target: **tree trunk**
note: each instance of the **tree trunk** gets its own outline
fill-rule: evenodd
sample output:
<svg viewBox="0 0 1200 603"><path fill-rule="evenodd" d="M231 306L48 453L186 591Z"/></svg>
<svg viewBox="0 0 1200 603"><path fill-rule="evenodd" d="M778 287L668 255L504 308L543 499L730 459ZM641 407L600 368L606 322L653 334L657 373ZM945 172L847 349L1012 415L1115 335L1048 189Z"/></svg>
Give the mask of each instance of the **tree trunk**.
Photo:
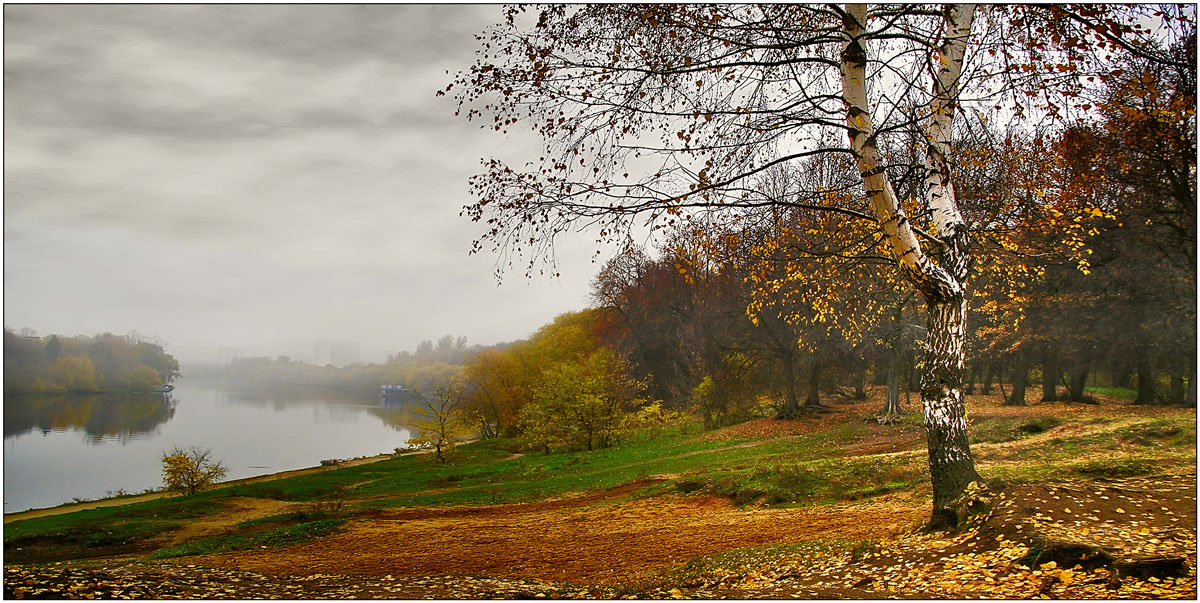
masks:
<svg viewBox="0 0 1200 603"><path fill-rule="evenodd" d="M938 261L925 254L897 196L877 145L867 90L867 6L848 3L841 14L845 45L840 56L842 91L848 138L871 208L901 274L922 294L927 306L928 341L922 392L933 498L931 527L955 526L959 518L951 506L970 482L978 480L968 442L962 389L966 336L966 281L970 263L968 228L959 211L948 159L963 59L973 20L974 5L944 7L944 37L937 48L930 114L926 127L929 142L925 162L926 203L941 245Z"/></svg>
<svg viewBox="0 0 1200 603"><path fill-rule="evenodd" d="M918 392L922 391L922 375L921 371L917 366L915 355L910 355L910 360L907 364L908 374L905 381L910 392Z"/></svg>
<svg viewBox="0 0 1200 603"><path fill-rule="evenodd" d="M1194 408L1197 404L1197 388L1196 377L1197 379L1196 355L1193 353L1188 355L1188 361L1187 365L1188 371L1188 381L1184 403L1184 406Z"/></svg>
<svg viewBox="0 0 1200 603"><path fill-rule="evenodd" d="M1010 396L1004 403L1005 406L1026 406L1025 398L1028 381L1029 364L1026 351L1018 350L1014 362L1014 367L1012 381L1013 390Z"/></svg>
<svg viewBox="0 0 1200 603"><path fill-rule="evenodd" d="M972 363L969 371L964 391L966 395L973 395L975 392L975 383L978 379L979 367L979 362L977 361Z"/></svg>
<svg viewBox="0 0 1200 603"><path fill-rule="evenodd" d="M983 382L980 392L983 395L991 395L993 384L992 380L995 372L995 362L990 360L985 365L983 371L984 375Z"/></svg>
<svg viewBox="0 0 1200 603"><path fill-rule="evenodd" d="M1132 365L1128 362L1122 359L1113 361L1112 379L1114 387L1123 388L1129 388L1132 384L1132 374L1133 376Z"/></svg>
<svg viewBox="0 0 1200 603"><path fill-rule="evenodd" d="M1135 401L1136 404L1155 404L1154 380L1154 376L1148 353L1144 348L1140 348L1137 354L1137 397Z"/></svg>
<svg viewBox="0 0 1200 603"><path fill-rule="evenodd" d="M820 406L819 388L822 365L821 356L819 352L813 354L811 370L809 376L808 391L804 406L810 408Z"/></svg>
<svg viewBox="0 0 1200 603"><path fill-rule="evenodd" d="M888 361L889 365L881 366L882 362L878 352L874 356L874 367L872 385L879 386L887 385L890 373L890 352L889 350Z"/></svg>
<svg viewBox="0 0 1200 603"><path fill-rule="evenodd" d="M864 400L868 397L865 389L866 381L866 359L856 359L855 360L856 367L855 369L854 392L854 400Z"/></svg>
<svg viewBox="0 0 1200 603"><path fill-rule="evenodd" d="M783 408L779 410L775 418L781 420L792 419L796 419L800 417L800 407L799 398L796 385L795 352L790 353L785 353L781 359L784 365L784 404Z"/></svg>
<svg viewBox="0 0 1200 603"><path fill-rule="evenodd" d="M1046 402L1058 401L1057 386L1060 374L1058 359L1058 348L1052 345L1048 345L1045 349L1042 365L1042 387L1043 393L1041 401Z"/></svg>
<svg viewBox="0 0 1200 603"><path fill-rule="evenodd" d="M1185 403L1185 387L1184 376L1178 372L1173 372L1170 377L1169 404L1175 406L1183 406Z"/></svg>
<svg viewBox="0 0 1200 603"><path fill-rule="evenodd" d="M900 387L900 375L902 368L902 358L900 352L894 348L889 348L888 357L888 365L886 373L886 391L884 404L878 414L877 419L879 423L892 423L898 420L902 412L899 399Z"/></svg>
<svg viewBox="0 0 1200 603"><path fill-rule="evenodd" d="M975 469L969 445L962 388L966 331L966 299L964 294L941 302L927 301L929 343L925 362L927 369L922 387L922 397L927 435L930 468L934 499L932 525L936 527L954 526L959 520L949 504L961 494L969 483L981 479Z"/></svg>
<svg viewBox="0 0 1200 603"><path fill-rule="evenodd" d="M1089 371L1089 363L1085 360L1079 361L1073 370L1068 371L1068 378L1069 382L1068 391L1068 399L1072 401L1082 401L1084 398L1085 387Z"/></svg>

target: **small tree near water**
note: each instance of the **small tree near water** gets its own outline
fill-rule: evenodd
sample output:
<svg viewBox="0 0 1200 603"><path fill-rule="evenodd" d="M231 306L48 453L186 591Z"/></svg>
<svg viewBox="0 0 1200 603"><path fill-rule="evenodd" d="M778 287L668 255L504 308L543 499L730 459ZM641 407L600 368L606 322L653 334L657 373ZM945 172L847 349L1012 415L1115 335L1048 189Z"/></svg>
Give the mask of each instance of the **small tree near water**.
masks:
<svg viewBox="0 0 1200 603"><path fill-rule="evenodd" d="M410 385L421 394L424 400L423 406L412 409L416 413L425 416L428 420L413 420L413 426L418 430L418 436L408 440L408 445L431 450L437 463L446 463L459 437L471 434L469 423L461 410L464 393L462 373L460 368L443 363L438 363L416 371L409 379Z"/></svg>
<svg viewBox="0 0 1200 603"><path fill-rule="evenodd" d="M441 402L430 402L423 408L414 408L414 412L427 416L431 420L415 420L412 425L418 430L419 435L406 441L411 446L432 451L436 463L446 463L456 444L458 437L471 433L468 424L456 410Z"/></svg>
<svg viewBox="0 0 1200 603"><path fill-rule="evenodd" d="M190 495L208 487L227 474L228 469L219 462L212 460L212 453L210 449L193 448L186 450L176 447L162 457L164 486L168 490Z"/></svg>

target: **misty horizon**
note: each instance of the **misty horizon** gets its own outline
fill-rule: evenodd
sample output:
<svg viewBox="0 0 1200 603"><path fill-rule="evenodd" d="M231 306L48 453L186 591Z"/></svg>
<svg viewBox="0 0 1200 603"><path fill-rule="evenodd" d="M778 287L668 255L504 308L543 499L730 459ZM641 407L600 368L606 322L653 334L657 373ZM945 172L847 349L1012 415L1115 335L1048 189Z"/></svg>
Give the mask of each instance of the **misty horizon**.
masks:
<svg viewBox="0 0 1200 603"><path fill-rule="evenodd" d="M499 135L454 117L454 102L434 94L473 59L474 37L500 15L498 6L11 5L5 7L5 326L67 336L138 332L157 339L184 364L219 362L222 348L239 348L246 356L311 356L317 339L357 341L367 363L449 333L483 346L527 337L557 314L586 307L589 282L598 268L586 239L557 250L560 278L523 278L519 265L497 286L492 254L467 255L481 229L458 214L468 202L467 178L479 170L479 158L507 153L533 140Z"/></svg>

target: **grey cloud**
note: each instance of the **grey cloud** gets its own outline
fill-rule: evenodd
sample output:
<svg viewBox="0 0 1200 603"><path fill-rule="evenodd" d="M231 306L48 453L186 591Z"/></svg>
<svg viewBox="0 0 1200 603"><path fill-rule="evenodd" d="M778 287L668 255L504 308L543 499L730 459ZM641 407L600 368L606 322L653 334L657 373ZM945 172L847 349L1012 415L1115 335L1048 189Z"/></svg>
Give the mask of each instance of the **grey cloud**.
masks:
<svg viewBox="0 0 1200 603"><path fill-rule="evenodd" d="M225 344L264 354L295 353L277 346L318 337L356 337L366 350L409 349L418 341L452 331L481 344L524 337L557 313L581 306L592 271L588 252L563 251L562 259L582 262L561 281L492 280L492 257L466 255L478 227L457 216L467 199L466 178L478 169L478 158L529 142L520 138L481 137L477 127L453 116L453 103L433 93L472 58L474 35L499 10L496 6L174 5L10 5L5 7L5 307L9 324L68 334L134 330L161 336L187 361L215 360L216 348Z"/></svg>

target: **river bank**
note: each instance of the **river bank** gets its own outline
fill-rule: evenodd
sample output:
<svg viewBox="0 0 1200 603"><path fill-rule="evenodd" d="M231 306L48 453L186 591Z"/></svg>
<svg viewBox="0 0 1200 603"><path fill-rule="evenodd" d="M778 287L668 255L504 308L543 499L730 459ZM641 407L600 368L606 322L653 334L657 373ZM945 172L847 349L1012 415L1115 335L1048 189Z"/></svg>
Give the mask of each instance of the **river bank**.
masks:
<svg viewBox="0 0 1200 603"><path fill-rule="evenodd" d="M126 505L172 497L181 496L177 493L160 491L144 494L115 497L77 503L70 503L53 507L27 510L4 514L4 524L19 520L63 514L92 509ZM385 453L373 456L348 460L334 464L309 467L220 482L213 487L223 487L258 483L310 474L341 467L352 467L372 463L402 455L419 454L422 450L402 453Z"/></svg>

